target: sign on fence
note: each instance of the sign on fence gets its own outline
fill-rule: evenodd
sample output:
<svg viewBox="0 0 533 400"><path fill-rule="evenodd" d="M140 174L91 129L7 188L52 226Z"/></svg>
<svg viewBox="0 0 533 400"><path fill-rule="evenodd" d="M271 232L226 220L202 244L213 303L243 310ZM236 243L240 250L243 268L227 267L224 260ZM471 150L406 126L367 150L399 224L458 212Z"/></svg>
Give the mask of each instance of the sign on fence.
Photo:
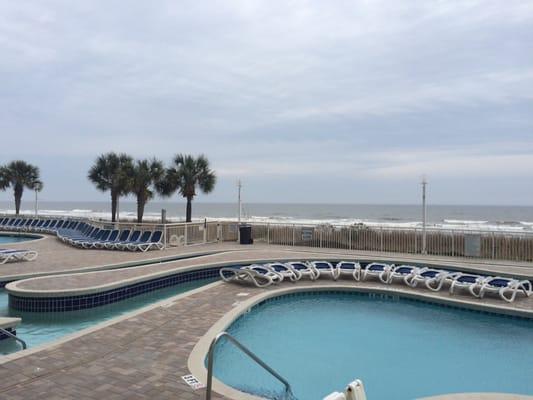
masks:
<svg viewBox="0 0 533 400"><path fill-rule="evenodd" d="M481 257L481 235L477 234L465 234L464 239L464 247L465 245L464 254L467 257Z"/></svg>
<svg viewBox="0 0 533 400"><path fill-rule="evenodd" d="M301 231L302 233L302 241L308 241L312 240L314 232L314 228L312 227L302 227Z"/></svg>

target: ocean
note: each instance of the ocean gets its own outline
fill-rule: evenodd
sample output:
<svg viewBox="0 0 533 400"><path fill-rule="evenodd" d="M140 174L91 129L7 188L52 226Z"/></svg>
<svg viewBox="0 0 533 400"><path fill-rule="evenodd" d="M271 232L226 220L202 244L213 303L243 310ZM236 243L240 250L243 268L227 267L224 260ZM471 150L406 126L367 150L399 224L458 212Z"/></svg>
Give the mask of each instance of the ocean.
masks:
<svg viewBox="0 0 533 400"><path fill-rule="evenodd" d="M243 220L254 222L349 225L360 223L370 226L399 227L421 227L422 210L420 205L378 205L356 204L313 204L251 203L243 205ZM533 206L485 206L463 205L434 205L428 204L428 224L434 228L453 229L497 230L533 232ZM110 202L39 202L39 213L45 215L63 215L102 218L110 218ZM237 205L233 203L215 203L193 202L193 218L199 220L206 218L210 220L233 220L237 218ZM145 213L145 221L159 219L163 208L167 210L167 218L176 222L185 220L185 202L154 202L147 203ZM136 203L123 201L120 205L120 219L136 219ZM0 202L0 213L14 213L13 202ZM34 202L23 202L21 209L23 213L34 214Z"/></svg>

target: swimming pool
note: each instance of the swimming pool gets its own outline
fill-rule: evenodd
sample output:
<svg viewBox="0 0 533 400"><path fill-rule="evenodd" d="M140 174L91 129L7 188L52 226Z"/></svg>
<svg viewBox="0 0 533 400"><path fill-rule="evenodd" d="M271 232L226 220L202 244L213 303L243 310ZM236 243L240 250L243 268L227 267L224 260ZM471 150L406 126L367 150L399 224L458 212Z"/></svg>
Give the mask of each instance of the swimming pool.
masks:
<svg viewBox="0 0 533 400"><path fill-rule="evenodd" d="M7 244L16 243L34 240L40 238L39 236L35 235L16 235L10 234L0 233L0 244Z"/></svg>
<svg viewBox="0 0 533 400"><path fill-rule="evenodd" d="M17 327L17 336L26 341L29 348L56 340L64 336L95 325L156 302L200 287L216 281L217 277L193 281L139 295L125 300L96 308L77 311L52 313L12 311L8 306L8 294L4 289L0 290L0 316L21 317L23 322ZM20 346L13 339L0 340L0 354L6 354L20 350Z"/></svg>
<svg viewBox="0 0 533 400"><path fill-rule="evenodd" d="M467 392L506 392L533 395L533 321L513 318L435 305L407 299L381 297L376 295L338 292L315 292L280 297L259 304L232 324L227 330L289 381L296 398L302 400L320 399L334 391L339 391L356 378L363 380L368 398L373 400L410 399L448 393ZM270 398L282 399L283 386L223 339L215 354L215 376L228 385L240 390Z"/></svg>

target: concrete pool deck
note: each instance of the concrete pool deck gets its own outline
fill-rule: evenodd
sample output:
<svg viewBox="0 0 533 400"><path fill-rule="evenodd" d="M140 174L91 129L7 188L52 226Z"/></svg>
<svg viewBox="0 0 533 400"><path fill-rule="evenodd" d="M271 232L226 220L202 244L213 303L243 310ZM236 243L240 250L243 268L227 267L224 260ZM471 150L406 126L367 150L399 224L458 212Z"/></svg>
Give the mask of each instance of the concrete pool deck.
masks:
<svg viewBox="0 0 533 400"><path fill-rule="evenodd" d="M247 286L218 283L164 301L86 330L49 345L23 351L0 358L0 398L17 400L38 398L57 399L204 399L205 390L192 390L180 377L190 373L188 365L190 355L197 344L213 326L243 302L242 292L250 293L246 299L280 290L311 287L316 288L339 288L378 291L393 295L423 296L426 300L449 303L468 308L492 308L504 313L533 314L533 298L519 298L512 305L492 297L480 300L464 294L451 295L445 290L436 293L421 289L413 289L399 284L387 285L376 282L364 282L320 280L316 282L287 283L264 289ZM465 269L490 273L519 275L533 278L533 264L492 262L466 259L305 248L290 249L285 246L240 246L233 244L206 245L140 254L136 253L83 250L68 247L52 237L34 244L43 244L45 263L34 270L43 275L49 266L53 274L57 270L48 259L54 257L53 249L64 247L59 256L61 268L68 267L68 260L78 259L71 270L80 272L89 268L105 269L104 259L113 258L114 262L146 259L170 252L175 255L212 251L216 254L148 266L20 281L21 289L31 291L93 290L99 286L119 283L133 279L143 279L148 275L220 263L237 264L244 260L313 258L318 259L333 259L350 257L381 260L393 259L403 263L415 260L424 263L460 266ZM533 399L529 396L474 395L442 396L434 400ZM8 264L21 274L31 262ZM231 398L216 393L212 399Z"/></svg>

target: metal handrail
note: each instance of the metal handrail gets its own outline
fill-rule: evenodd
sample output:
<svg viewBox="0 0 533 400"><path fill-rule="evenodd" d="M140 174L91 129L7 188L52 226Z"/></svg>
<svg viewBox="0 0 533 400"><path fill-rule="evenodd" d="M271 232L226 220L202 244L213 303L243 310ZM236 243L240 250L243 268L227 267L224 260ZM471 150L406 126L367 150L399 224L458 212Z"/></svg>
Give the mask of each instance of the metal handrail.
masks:
<svg viewBox="0 0 533 400"><path fill-rule="evenodd" d="M221 338L225 337L240 350L250 357L254 361L277 379L284 384L286 393L292 394L292 391L290 385L286 379L285 379L269 366L250 350L240 343L236 339L226 332L220 332L213 340L210 345L208 353L208 372L206 392L206 400L211 400L212 384L214 360L214 352L216 345Z"/></svg>
<svg viewBox="0 0 533 400"><path fill-rule="evenodd" d="M0 328L0 333L4 334L12 338L21 343L23 350L27 349L27 345L25 341L21 339L14 334L7 330L3 328Z"/></svg>

